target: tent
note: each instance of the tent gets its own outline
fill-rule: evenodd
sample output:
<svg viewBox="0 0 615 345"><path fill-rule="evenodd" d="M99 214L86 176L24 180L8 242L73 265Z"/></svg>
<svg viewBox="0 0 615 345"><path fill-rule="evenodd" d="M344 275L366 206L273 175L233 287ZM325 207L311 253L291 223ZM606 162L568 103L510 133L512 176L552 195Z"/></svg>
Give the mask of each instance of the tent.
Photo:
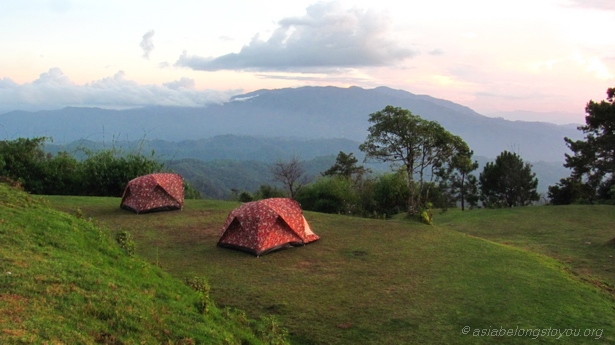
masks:
<svg viewBox="0 0 615 345"><path fill-rule="evenodd" d="M172 173L156 173L138 177L129 181L124 191L120 207L134 212L138 214L141 213L182 209L184 201L183 179L180 175Z"/></svg>
<svg viewBox="0 0 615 345"><path fill-rule="evenodd" d="M312 231L302 213L299 203L294 200L286 198L271 198L243 204L230 213L222 229L221 237L218 242L219 246L242 250L258 256L279 249L291 246L300 246L318 240L319 236Z"/></svg>

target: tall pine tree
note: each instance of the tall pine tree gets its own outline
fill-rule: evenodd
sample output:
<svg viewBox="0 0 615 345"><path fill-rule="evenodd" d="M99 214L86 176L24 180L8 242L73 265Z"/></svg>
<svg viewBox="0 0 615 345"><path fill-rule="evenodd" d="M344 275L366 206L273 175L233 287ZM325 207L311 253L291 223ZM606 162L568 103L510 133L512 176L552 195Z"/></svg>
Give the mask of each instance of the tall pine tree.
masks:
<svg viewBox="0 0 615 345"><path fill-rule="evenodd" d="M481 200L484 206L493 208L500 207L526 206L539 199L539 195L536 191L538 180L532 171L530 163L524 163L519 155L507 151L503 151L494 162L487 163L479 177L481 196Z"/></svg>
<svg viewBox="0 0 615 345"><path fill-rule="evenodd" d="M565 142L573 153L572 155L567 154L564 166L572 170L569 184L563 179L558 186L550 187L550 196L558 196L564 194L561 189L582 185L583 193L566 193L574 196L569 200L559 200L560 204L564 201L568 203L586 199L591 202L596 200L600 201L615 200L615 88L608 88L607 93L607 99L599 102L589 101L586 107L586 125L578 127L585 135L585 140L572 140L565 137Z"/></svg>

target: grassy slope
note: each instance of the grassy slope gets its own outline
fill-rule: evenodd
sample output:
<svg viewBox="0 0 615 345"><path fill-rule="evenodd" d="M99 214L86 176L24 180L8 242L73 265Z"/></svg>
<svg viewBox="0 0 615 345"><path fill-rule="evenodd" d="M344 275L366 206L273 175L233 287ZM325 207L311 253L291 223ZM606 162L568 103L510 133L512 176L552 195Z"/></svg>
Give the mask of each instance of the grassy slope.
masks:
<svg viewBox="0 0 615 345"><path fill-rule="evenodd" d="M129 256L109 236L109 232L87 221L53 210L40 200L0 184L0 344L158 344L162 343L183 344L217 344L262 343L248 325L249 321L239 313L217 309L212 304L203 316L197 308L203 296L174 277L141 259Z"/></svg>
<svg viewBox="0 0 615 345"><path fill-rule="evenodd" d="M500 243L510 245L552 257L563 263L576 275L615 294L615 243L608 243L615 238L615 207L606 205L570 205L564 206L527 207L495 210L474 210L467 212L456 210L435 216L437 224L454 230Z"/></svg>
<svg viewBox="0 0 615 345"><path fill-rule="evenodd" d="M115 231L122 229L130 231L138 242L137 252L177 277L196 275L206 276L212 285L212 298L221 305L245 309L251 317L275 313L290 331L294 344L464 344L516 344L534 337L475 337L460 333L465 325L475 329L576 329L600 332L591 337L539 337L540 343L576 344L582 342L615 343L615 302L605 292L569 273L568 266L542 254L488 241L449 229L466 230L483 226L486 233L495 224L501 224L502 231L519 223L514 217L496 213L451 213L437 217L440 226L431 227L399 220L382 221L306 212L306 217L321 240L307 246L273 253L259 258L215 246L223 220L236 203L189 200L183 211L141 215L135 215L119 209L119 198L49 197L55 207L72 213L77 206L87 216L91 216ZM570 231L593 218L612 217L607 209L572 221ZM542 216L557 229L568 223L556 214ZM609 227L607 222L593 225L603 234ZM554 246L563 238L553 231ZM503 241L531 249L536 247ZM527 212L543 212L538 207Z"/></svg>

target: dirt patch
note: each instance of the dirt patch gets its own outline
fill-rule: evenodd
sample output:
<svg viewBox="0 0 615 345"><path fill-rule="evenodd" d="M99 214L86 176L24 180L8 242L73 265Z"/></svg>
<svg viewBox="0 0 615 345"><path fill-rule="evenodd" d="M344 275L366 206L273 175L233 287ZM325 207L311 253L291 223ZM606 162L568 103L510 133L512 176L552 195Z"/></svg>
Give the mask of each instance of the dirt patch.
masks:
<svg viewBox="0 0 615 345"><path fill-rule="evenodd" d="M12 294L2 294L0 297L0 323L6 323L7 320L14 323L21 323L24 312L28 303L28 299L20 295Z"/></svg>

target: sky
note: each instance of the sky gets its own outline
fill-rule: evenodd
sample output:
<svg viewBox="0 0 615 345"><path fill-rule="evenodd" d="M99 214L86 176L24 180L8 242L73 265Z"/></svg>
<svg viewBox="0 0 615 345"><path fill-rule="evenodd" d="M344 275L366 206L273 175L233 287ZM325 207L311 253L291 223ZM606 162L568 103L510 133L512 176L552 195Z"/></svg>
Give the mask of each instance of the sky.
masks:
<svg viewBox="0 0 615 345"><path fill-rule="evenodd" d="M467 106L484 115L531 121L544 121L556 123L583 123L587 101L606 99L606 89L615 85L615 0L518 0L514 1L470 0L401 1L397 0L313 1L296 0L152 1L130 0L0 0L0 111L54 109L66 106L92 106L117 109L150 105L203 106L227 101L231 96L256 90L308 86L362 87L367 89L384 86L445 99Z"/></svg>

